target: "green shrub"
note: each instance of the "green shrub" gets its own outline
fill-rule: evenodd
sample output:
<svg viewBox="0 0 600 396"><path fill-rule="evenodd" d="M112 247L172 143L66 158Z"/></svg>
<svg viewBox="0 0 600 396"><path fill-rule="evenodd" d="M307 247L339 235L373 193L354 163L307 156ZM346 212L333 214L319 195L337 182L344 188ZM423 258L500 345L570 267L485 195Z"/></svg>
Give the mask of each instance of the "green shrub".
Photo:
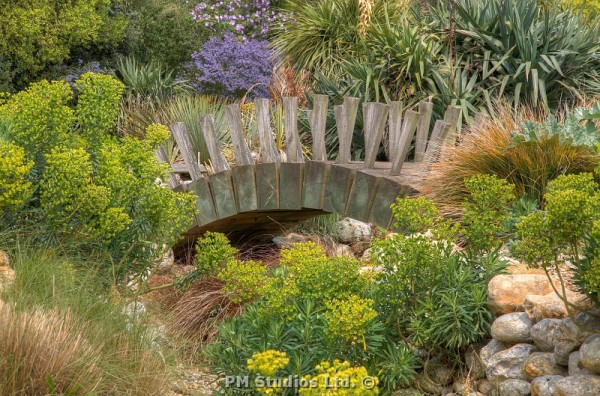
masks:
<svg viewBox="0 0 600 396"><path fill-rule="evenodd" d="M232 261L237 253L237 249L232 247L227 237L223 234L209 231L197 240L195 249L196 251L196 265L199 275L214 275L221 268L229 262Z"/></svg>
<svg viewBox="0 0 600 396"><path fill-rule="evenodd" d="M373 307L375 301L368 299L364 299L354 295L344 300L334 300L326 304L328 311L326 315L329 331L333 336L338 337L342 340L354 344L362 342L371 321L376 318L377 313Z"/></svg>
<svg viewBox="0 0 600 396"><path fill-rule="evenodd" d="M6 210L13 210L22 206L32 193L32 184L28 179L30 170L33 166L33 162L26 159L25 151L20 147L11 143L5 143L0 141L0 215Z"/></svg>
<svg viewBox="0 0 600 396"><path fill-rule="evenodd" d="M123 36L127 22L123 17L111 15L110 10L112 1L108 0L49 0L32 0L25 2L3 2L0 6L0 25L4 27L0 43L0 51L11 64L12 73L16 74L13 84L20 88L33 80L51 65L60 63L69 58L73 50L78 48L110 46L116 44Z"/></svg>
<svg viewBox="0 0 600 396"><path fill-rule="evenodd" d="M600 187L590 172L578 175L561 176L550 183L544 201L544 209L524 216L516 226L518 239L515 249L515 253L532 265L542 268L547 271L558 270L560 264L566 260L570 261L574 266L575 279L582 290L592 296L596 302L600 301L599 274L598 270L600 247Z"/></svg>
<svg viewBox="0 0 600 396"><path fill-rule="evenodd" d="M8 139L23 147L27 160L34 163L30 176L34 196L28 205L11 214L18 218L17 225L37 225L40 238L66 241L84 251L100 253L111 258L105 267L119 265L111 270L113 276L122 277L129 270L142 270L168 246L172 245L193 219L195 208L194 195L176 193L157 184L157 179L166 180L166 167L158 164L154 156L155 149L169 137L168 128L158 125L148 125L147 139L128 137L120 139L111 134L115 129L123 85L110 76L87 73L77 83L79 94L73 108L74 94L67 83L42 81L31 85L27 90L9 97L0 107L0 119L9 132ZM2 157L2 166L9 166L10 162Z"/></svg>
<svg viewBox="0 0 600 396"><path fill-rule="evenodd" d="M263 264L255 261L245 261L229 260L217 274L217 278L224 282L224 286L220 291L235 303L247 303L255 301L264 295L265 291L268 286L267 269Z"/></svg>

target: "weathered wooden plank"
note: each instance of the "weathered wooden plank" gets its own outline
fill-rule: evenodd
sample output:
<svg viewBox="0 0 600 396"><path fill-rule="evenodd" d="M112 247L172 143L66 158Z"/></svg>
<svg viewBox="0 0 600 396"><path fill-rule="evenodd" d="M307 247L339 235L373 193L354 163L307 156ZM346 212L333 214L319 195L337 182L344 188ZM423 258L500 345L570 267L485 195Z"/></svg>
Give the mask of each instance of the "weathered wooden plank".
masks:
<svg viewBox="0 0 600 396"><path fill-rule="evenodd" d="M267 210L279 209L279 162L275 163L260 163L255 165L258 202L258 210Z"/></svg>
<svg viewBox="0 0 600 396"><path fill-rule="evenodd" d="M360 99L353 97L345 97L342 105L334 106L339 145L337 163L342 164L348 163L351 158L351 146L358 107Z"/></svg>
<svg viewBox="0 0 600 396"><path fill-rule="evenodd" d="M203 226L212 222L218 219L218 216L215 207L211 190L207 178L201 178L187 185L187 190L194 193L198 197L196 203L198 210L198 214L196 217L196 222L199 226Z"/></svg>
<svg viewBox="0 0 600 396"><path fill-rule="evenodd" d="M407 156L411 142L416 130L419 116L419 113L408 109L405 114L400 142L397 151L398 155L393 159L390 175L395 176L399 175Z"/></svg>
<svg viewBox="0 0 600 396"><path fill-rule="evenodd" d="M258 200L257 193L255 169L254 165L240 165L232 168L231 172L238 212L244 212L256 210L258 209Z"/></svg>
<svg viewBox="0 0 600 396"><path fill-rule="evenodd" d="M304 162L301 142L299 136L297 123L298 117L298 97L284 97L283 100L284 124L286 147L287 162Z"/></svg>
<svg viewBox="0 0 600 396"><path fill-rule="evenodd" d="M398 183L397 181L386 177L379 178L377 192L374 196L373 202L369 216L369 222L388 230L392 225L393 221L393 217L390 205L395 202L396 198L408 195L411 189Z"/></svg>
<svg viewBox="0 0 600 396"><path fill-rule="evenodd" d="M312 160L323 161L327 159L327 156L325 142L325 136L328 102L328 95L314 95L313 100L313 109L309 114L309 120L312 137Z"/></svg>
<svg viewBox="0 0 600 396"><path fill-rule="evenodd" d="M198 180L202 178L202 176L197 159L197 155L195 153L184 123L178 122L171 125L171 129L174 137L185 162L188 168L189 173L192 180Z"/></svg>
<svg viewBox="0 0 600 396"><path fill-rule="evenodd" d="M159 164L163 164L164 163L170 166L170 162L168 158L167 154L163 146L159 146L155 151L155 155ZM169 181L167 182L168 186L172 189L181 183L180 177L175 173L173 171L169 171Z"/></svg>
<svg viewBox="0 0 600 396"><path fill-rule="evenodd" d="M231 171L224 171L219 173L214 174L209 177L210 185L217 214L219 218L226 218L235 215L237 212L235 196L231 178Z"/></svg>
<svg viewBox="0 0 600 396"><path fill-rule="evenodd" d="M236 165L249 165L254 164L254 160L252 157L251 152L245 139L244 131L241 112L238 104L231 104L226 106L226 116L228 121L229 129L236 158Z"/></svg>
<svg viewBox="0 0 600 396"><path fill-rule="evenodd" d="M323 210L323 199L325 187L329 176L330 164L325 162L309 160L305 163L303 195L303 207L307 208Z"/></svg>
<svg viewBox="0 0 600 396"><path fill-rule="evenodd" d="M427 142L431 121L432 114L433 110L433 103L423 101L419 103L418 111L420 115L417 129L415 143L415 162L421 162L424 160Z"/></svg>
<svg viewBox="0 0 600 396"><path fill-rule="evenodd" d="M348 197L356 172L356 166L332 164L329 171L328 181L326 185L323 197L323 210L332 213L337 213L344 216L346 212L346 206L348 201Z"/></svg>
<svg viewBox="0 0 600 396"><path fill-rule="evenodd" d="M364 171L357 171L348 198L348 202L345 215L354 219L366 222L369 221L369 216L377 190L379 177L368 173Z"/></svg>
<svg viewBox="0 0 600 396"><path fill-rule="evenodd" d="M277 149L272 130L269 112L269 100L264 98L256 99L255 103L257 126L261 149L261 159L263 163L273 163L280 162L280 158Z"/></svg>
<svg viewBox="0 0 600 396"><path fill-rule="evenodd" d="M304 165L303 163L281 163L279 170L279 209L287 209L300 210L302 206L303 183Z"/></svg>
<svg viewBox="0 0 600 396"><path fill-rule="evenodd" d="M458 106L448 106L445 115L444 120L450 124L450 130L449 130L445 140L442 144L450 147L455 145L457 141L460 134L461 126L461 115L462 109Z"/></svg>
<svg viewBox="0 0 600 396"><path fill-rule="evenodd" d="M389 105L390 105L389 117L388 129L389 158L395 158L399 153L397 152L399 147L402 130L402 115L403 101L391 101Z"/></svg>
<svg viewBox="0 0 600 396"><path fill-rule="evenodd" d="M363 103L364 130L366 147L365 154L365 168L369 169L373 168L382 139L389 106L382 103L370 102L372 103Z"/></svg>
<svg viewBox="0 0 600 396"><path fill-rule="evenodd" d="M214 173L218 173L223 171L230 170L229 164L227 162L221 151L220 144L217 138L215 131L214 119L212 115L206 115L201 117L202 130L204 138L209 154Z"/></svg>
<svg viewBox="0 0 600 396"><path fill-rule="evenodd" d="M450 128L450 123L440 120L438 120L434 126L432 133L431 138L428 144L425 156L425 161L431 163L437 160L443 143Z"/></svg>

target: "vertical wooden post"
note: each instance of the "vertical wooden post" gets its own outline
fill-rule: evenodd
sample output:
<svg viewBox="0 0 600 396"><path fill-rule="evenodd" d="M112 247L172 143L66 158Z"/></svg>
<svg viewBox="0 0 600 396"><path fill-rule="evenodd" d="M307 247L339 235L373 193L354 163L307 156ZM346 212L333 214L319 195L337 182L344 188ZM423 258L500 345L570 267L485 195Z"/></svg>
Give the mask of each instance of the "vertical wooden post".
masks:
<svg viewBox="0 0 600 396"><path fill-rule="evenodd" d="M334 106L339 145L337 163L343 164L348 163L351 159L351 145L358 108L359 99L354 97L345 97L343 101L343 105Z"/></svg>
<svg viewBox="0 0 600 396"><path fill-rule="evenodd" d="M168 158L167 154L163 146L159 146L155 151L155 155L157 159L159 164L165 163L170 166L170 162ZM173 189L181 183L180 179L171 169L169 172L169 180L167 183L169 188Z"/></svg>
<svg viewBox="0 0 600 396"><path fill-rule="evenodd" d="M228 164L221 151L220 144L217 138L215 131L214 119L212 115L206 115L201 117L202 130L205 141L211 160L214 173L218 173L223 171L230 170L229 164Z"/></svg>
<svg viewBox="0 0 600 396"><path fill-rule="evenodd" d="M244 136L243 126L241 112L238 104L231 104L226 107L226 114L233 146L235 152L237 165L248 165L255 164Z"/></svg>
<svg viewBox="0 0 600 396"><path fill-rule="evenodd" d="M389 124L388 128L389 130L389 157L393 159L399 154L397 151L400 143L400 139L402 130L402 115L403 101L390 101Z"/></svg>
<svg viewBox="0 0 600 396"><path fill-rule="evenodd" d="M312 160L323 161L327 160L327 156L325 142L325 136L328 102L328 95L314 95L313 104L313 109L309 114L309 120L313 142L312 149Z"/></svg>
<svg viewBox="0 0 600 396"><path fill-rule="evenodd" d="M279 154L275 142L271 126L271 122L269 112L269 99L257 99L255 102L257 125L261 149L261 158L263 163L276 163L280 162Z"/></svg>
<svg viewBox="0 0 600 396"><path fill-rule="evenodd" d="M446 121L438 120L434 126L432 133L431 138L427 146L425 157L425 161L429 163L436 161L439 155L440 150L443 143L450 128L450 124Z"/></svg>
<svg viewBox="0 0 600 396"><path fill-rule="evenodd" d="M400 142L397 151L398 155L393 159L390 175L395 176L401 175L400 173L407 156L413 136L417 127L419 117L419 113L408 109L405 114Z"/></svg>
<svg viewBox="0 0 600 396"><path fill-rule="evenodd" d="M376 158L382 139L389 106L381 103L372 102L370 103L363 103L363 110L364 128L366 152L365 153L365 169L372 169L374 166Z"/></svg>
<svg viewBox="0 0 600 396"><path fill-rule="evenodd" d="M445 141L441 144L449 146L454 146L456 143L460 134L461 126L461 113L462 109L458 106L448 106L445 115L444 120L450 124L450 129L447 135Z"/></svg>
<svg viewBox="0 0 600 396"><path fill-rule="evenodd" d="M286 153L288 162L304 162L301 143L298 131L297 123L298 115L298 97L284 97L283 100L284 122L286 149Z"/></svg>
<svg viewBox="0 0 600 396"><path fill-rule="evenodd" d="M424 101L419 103L418 109L420 116L416 134L415 147L415 162L422 162L424 159L429 131L431 120L432 113L433 109L433 103Z"/></svg>
<svg viewBox="0 0 600 396"><path fill-rule="evenodd" d="M198 180L203 177L199 167L197 157L192 148L192 145L184 123L180 122L171 125L172 132L181 153L188 168L192 180Z"/></svg>

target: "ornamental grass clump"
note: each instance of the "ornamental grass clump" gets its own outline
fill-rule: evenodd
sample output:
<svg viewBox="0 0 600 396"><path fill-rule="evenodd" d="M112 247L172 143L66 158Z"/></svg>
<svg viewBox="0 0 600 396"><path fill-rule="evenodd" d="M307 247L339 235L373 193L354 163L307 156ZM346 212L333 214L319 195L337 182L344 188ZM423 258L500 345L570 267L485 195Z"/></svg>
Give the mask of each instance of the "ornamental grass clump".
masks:
<svg viewBox="0 0 600 396"><path fill-rule="evenodd" d="M518 198L525 197L541 202L549 181L563 174L574 174L593 171L599 162L599 158L592 147L584 144L578 144L572 139L571 126L554 122L551 129L537 116L522 110L515 113L508 107L500 104L495 115L468 126L458 147L448 148L439 162L432 165L431 170L425 180L423 191L426 196L434 201L442 213L454 216L460 216L462 202L469 196L464 180L479 174L494 175L509 182L515 186L515 193ZM534 134L524 133L523 121L530 120L539 126Z"/></svg>

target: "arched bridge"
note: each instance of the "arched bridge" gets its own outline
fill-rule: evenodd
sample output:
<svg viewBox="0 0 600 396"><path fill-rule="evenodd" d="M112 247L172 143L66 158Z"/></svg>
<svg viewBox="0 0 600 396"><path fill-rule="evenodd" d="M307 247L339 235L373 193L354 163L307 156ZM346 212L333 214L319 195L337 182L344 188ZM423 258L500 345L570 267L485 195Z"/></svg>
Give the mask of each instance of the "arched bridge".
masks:
<svg viewBox="0 0 600 396"><path fill-rule="evenodd" d="M365 141L365 161L351 161L350 149L359 103L357 98L345 98L342 104L334 106L334 110L339 146L339 152L335 161L328 160L325 148L325 132L329 98L324 95L315 95L312 110L307 110L312 137L312 157L305 160L298 131L298 100L294 97L283 98L283 123L285 134L285 153L278 153L270 122L268 99L256 99L255 106L257 127L260 144L260 161L255 161L246 140L239 105L232 104L225 109L235 155L235 165L231 165L225 160L216 136L214 121L211 115L204 116L201 121L202 132L210 155L210 171L203 171L197 160L184 124L176 123L170 127L186 165L173 164L169 184L171 188L181 191L192 191L197 193L199 214L185 239L192 238L208 230L252 234L283 229L281 225L328 213L334 213L371 223L387 229L392 225L391 205L397 197L417 193L422 176L431 162L436 160L446 144L454 144L460 131L461 119L461 107L449 106L443 119L431 126L432 102L420 102L417 111L403 109L401 102L363 104L363 113ZM390 162L375 162L385 134ZM158 161L168 162L165 150L161 147L157 152ZM405 161L414 140L414 162ZM181 174L188 174L191 181L182 182Z"/></svg>

